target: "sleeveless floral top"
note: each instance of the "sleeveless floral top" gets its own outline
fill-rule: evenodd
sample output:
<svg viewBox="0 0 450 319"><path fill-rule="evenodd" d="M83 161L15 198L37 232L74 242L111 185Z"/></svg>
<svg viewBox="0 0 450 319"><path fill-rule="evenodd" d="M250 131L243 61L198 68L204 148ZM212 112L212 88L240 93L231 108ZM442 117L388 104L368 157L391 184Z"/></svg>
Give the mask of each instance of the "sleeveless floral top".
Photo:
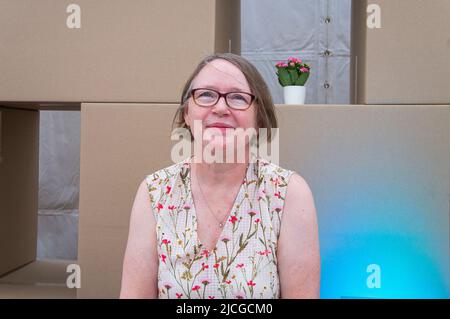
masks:
<svg viewBox="0 0 450 319"><path fill-rule="evenodd" d="M240 188L216 246L212 251L207 250L200 242L196 232L197 226L196 214L190 184L190 158L160 170L146 177L153 213L156 223L159 262L158 277L158 298L252 298L279 298L280 294L276 252L288 180L293 172L282 168L260 157L257 161L248 165L245 179Z"/></svg>

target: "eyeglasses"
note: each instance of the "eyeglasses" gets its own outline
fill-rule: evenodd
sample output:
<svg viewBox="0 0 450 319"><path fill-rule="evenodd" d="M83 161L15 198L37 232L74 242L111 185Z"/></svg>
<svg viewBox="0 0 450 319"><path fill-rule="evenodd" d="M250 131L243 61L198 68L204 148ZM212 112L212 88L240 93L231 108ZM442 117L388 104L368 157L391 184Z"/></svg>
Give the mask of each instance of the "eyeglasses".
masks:
<svg viewBox="0 0 450 319"><path fill-rule="evenodd" d="M224 96L226 103L230 108L238 110L245 110L249 108L256 97L252 94L244 92L235 92L221 93L212 89L197 88L191 90L191 94L196 104L202 107L210 107L216 105L220 98Z"/></svg>

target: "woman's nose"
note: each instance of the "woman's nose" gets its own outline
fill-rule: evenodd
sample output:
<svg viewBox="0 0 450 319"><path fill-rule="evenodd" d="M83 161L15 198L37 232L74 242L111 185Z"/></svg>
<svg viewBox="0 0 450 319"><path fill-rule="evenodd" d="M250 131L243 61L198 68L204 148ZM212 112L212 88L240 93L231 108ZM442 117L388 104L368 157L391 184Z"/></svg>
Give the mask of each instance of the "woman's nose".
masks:
<svg viewBox="0 0 450 319"><path fill-rule="evenodd" d="M220 97L216 104L213 108L213 112L220 114L229 114L230 112L229 108L226 102L225 97L221 96L223 97Z"/></svg>

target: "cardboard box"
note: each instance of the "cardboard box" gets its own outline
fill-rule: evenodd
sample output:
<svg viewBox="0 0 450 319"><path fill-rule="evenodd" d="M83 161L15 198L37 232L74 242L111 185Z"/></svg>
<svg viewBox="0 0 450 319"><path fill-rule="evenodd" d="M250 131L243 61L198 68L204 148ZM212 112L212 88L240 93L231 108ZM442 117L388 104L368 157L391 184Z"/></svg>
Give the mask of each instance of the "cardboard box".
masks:
<svg viewBox="0 0 450 319"><path fill-rule="evenodd" d="M0 102L33 102L38 103L59 102L152 102L175 103L179 101L184 82L202 57L213 52L227 52L240 53L240 0L140 0L132 1L118 0L76 1L80 11L73 11L68 2L53 0L32 1L28 0L7 0L0 2L0 96ZM80 12L80 28L69 28L76 19L76 12Z"/></svg>
<svg viewBox="0 0 450 319"><path fill-rule="evenodd" d="M130 213L138 186L149 173L170 165L171 133L170 127L177 105L167 104L87 104L82 104L81 113L80 193L79 216L78 261L81 268L81 287L78 291L78 298L115 298L119 297L123 258L126 246Z"/></svg>
<svg viewBox="0 0 450 319"><path fill-rule="evenodd" d="M66 282L69 275L66 271L68 265L75 262L73 261L51 260L37 260L17 270L10 274L0 278L0 299L9 299L13 298L26 299L76 299L76 289L71 289L67 287Z"/></svg>
<svg viewBox="0 0 450 319"><path fill-rule="evenodd" d="M427 1L421 0L353 0L352 5L352 41L351 100L355 104L450 104L450 1L446 0ZM372 11L367 14L367 7L374 4L380 7L381 28L367 28L367 17L372 15Z"/></svg>
<svg viewBox="0 0 450 319"><path fill-rule="evenodd" d="M397 297L404 297L415 291L439 297L439 287L447 292L449 287L448 268L449 264L448 223L449 164L450 106L418 105L414 106L312 105L295 106L277 105L280 127L280 165L297 172L306 179L313 192L318 213L323 265L322 296L336 298L355 295L354 287L360 287L367 264L381 261L389 272L414 277L414 284L406 286L386 280L385 284L393 284L396 288ZM177 105L139 104L119 104L83 104L81 120L81 155L79 235L78 258L82 275L78 298L118 298L120 290L123 259L127 241L130 213L138 185L146 175L172 164L170 157L170 127ZM387 297L364 287L359 292L359 297Z"/></svg>
<svg viewBox="0 0 450 319"><path fill-rule="evenodd" d="M36 259L38 196L38 182L39 111L11 109L0 107L1 117L1 144L0 181L0 276Z"/></svg>

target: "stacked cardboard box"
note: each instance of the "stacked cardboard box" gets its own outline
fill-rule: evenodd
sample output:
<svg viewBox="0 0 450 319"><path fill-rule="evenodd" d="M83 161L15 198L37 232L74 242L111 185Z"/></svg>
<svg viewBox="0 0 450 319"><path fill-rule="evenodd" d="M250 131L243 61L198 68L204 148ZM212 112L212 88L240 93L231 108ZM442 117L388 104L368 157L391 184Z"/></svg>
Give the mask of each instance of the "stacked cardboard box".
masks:
<svg viewBox="0 0 450 319"><path fill-rule="evenodd" d="M227 52L240 53L240 0L139 0L131 2L123 0L76 1L76 5L53 0L43 0L38 3L26 0L9 0L0 2L0 100L2 119L1 131L0 196L0 276L33 261L36 256L38 177L38 145L39 109L66 110L80 109L81 102L146 102L146 106L164 113L166 106L179 100L183 84L202 57L214 52ZM100 297L104 295L111 277L117 279L117 272L110 273L112 268L120 272L116 263L123 252L112 245L114 239L124 231L131 206L125 205L120 215L98 216L96 212L99 202L90 198L86 190L97 183L83 168L94 165L97 169L105 165L95 161L96 150L92 150L93 156L82 152L81 167L80 214L79 232L80 236L79 256L85 290L80 290L80 296ZM93 113L83 112L82 135L85 140L96 140L97 132L104 120ZM146 172L161 166L155 157L143 160L152 165L144 167ZM129 199L134 190L136 179L128 182L124 198ZM114 113L115 105L109 105L105 117ZM117 288L117 280L110 284ZM92 119L98 120L92 128ZM129 142L122 140L123 146ZM105 190L109 185L101 185ZM120 104L124 108L130 105Z"/></svg>
<svg viewBox="0 0 450 319"><path fill-rule="evenodd" d="M315 197L319 219L326 275L333 267L328 256L337 253L335 249L350 250L354 236L364 236L364 243L370 245L374 257L387 261L392 259L392 251L379 244L376 235L388 233L412 239L405 249L417 242L426 241L428 262L426 271L435 271L445 277L448 269L448 225L449 161L450 106L440 105L407 106L320 105L290 106L276 105L280 128L280 166L296 171L308 181ZM130 212L138 185L146 175L173 163L170 158L171 147L176 141L170 141L170 124L178 105L130 104L82 104L80 229L79 238L79 262L82 272L81 287L78 291L78 298L117 298L119 294L123 258L127 241ZM335 281L355 280L347 274L341 273ZM348 260L338 259L342 272L349 267ZM391 271L397 267L408 267L409 258L398 262ZM425 279L417 273L417 283ZM341 293L350 288L343 283ZM333 281L326 280L324 284L327 288ZM357 254L349 254L350 258L357 258Z"/></svg>
<svg viewBox="0 0 450 319"><path fill-rule="evenodd" d="M333 205L339 205L343 199L330 199L330 193L322 192L338 172L350 174L352 182L348 186L357 191L358 182L370 178L372 185L390 185L401 177L400 187L394 190L404 189L416 192L415 185L418 180L426 179L433 188L444 190L434 200L419 192L417 200L437 208L433 211L435 220L445 221L448 202L445 196L448 192L448 153L443 152L449 141L441 137L448 133L448 128L445 124L449 117L449 107L444 105L436 107L429 105L403 107L399 105L384 107L373 105L339 106L316 105L312 106L277 106L281 128L280 151L281 165L297 171L310 182L320 204L319 211L331 213ZM137 188L145 175L172 164L170 157L170 123L177 108L177 104L131 104L83 103L82 108L81 171L79 261L83 272L81 288L77 293L80 298L115 297L119 295L122 263L126 245L130 212ZM377 103L390 104L413 102L430 104L445 100L447 92L427 86L424 94L418 94L402 83L385 81L388 90L379 93ZM365 78L364 104L374 103L374 68L380 63L390 64L392 68L405 66L389 57L379 57L366 50L366 60L362 59ZM431 161L436 170L445 174L404 177L393 173L404 172L403 165L408 158L415 158L409 172L422 172ZM433 257L441 271L448 266L447 257L440 254L447 246L438 240L432 242L435 248ZM382 160L390 161L390 170L383 170ZM349 225L355 229L351 231L359 231L364 222ZM407 213L398 217L403 223L411 218ZM422 229L418 223L412 232L418 236ZM343 185L337 183L346 177L335 178L335 190ZM369 45L373 35L368 35L362 46ZM348 221L356 217L354 211L348 211ZM385 11L391 10L384 1L380 2ZM439 238L448 236L448 232L439 231ZM431 92L438 92L433 100L429 100ZM383 222L375 225L383 232ZM385 19L388 28L390 19L387 13ZM445 62L441 52L435 55ZM395 224L400 233L403 224ZM389 34L395 34L395 28L390 28ZM446 74L441 74L438 78L445 80ZM413 11L422 7L412 5ZM331 223L325 223L324 228L331 227ZM414 122L422 129L415 130ZM430 154L426 158L417 154ZM324 170L329 173L324 180ZM415 150L412 146L414 142L418 145ZM340 161L328 161L329 157ZM355 151L361 160L356 160Z"/></svg>
<svg viewBox="0 0 450 319"><path fill-rule="evenodd" d="M5 298L9 298L32 299L36 298L43 299L76 299L76 289L69 288L66 284L68 274L66 271L68 266L73 261L50 260L38 260L30 263L16 271L0 278L0 299Z"/></svg>
<svg viewBox="0 0 450 319"><path fill-rule="evenodd" d="M351 100L357 104L450 104L450 1L444 0L427 1L423 0L353 0L352 5L352 63ZM376 22L380 22L379 28L376 27Z"/></svg>
<svg viewBox="0 0 450 319"><path fill-rule="evenodd" d="M121 89L121 94L131 94L133 98L106 93L107 99L116 102L112 104L82 103L81 110L80 203L78 260L82 271L81 287L78 291L78 298L118 297L120 288L122 265L128 231L128 224L133 201L138 186L145 175L170 164L170 138L172 118L181 95L182 86L199 61L208 53L219 52L227 52L240 53L240 2L225 0L199 0L190 2L172 1L167 2L153 1L161 6L158 17L149 23L153 29L158 28L157 39L150 39L145 43L154 49L145 54L145 60L149 61L145 68L140 67L138 75L148 77L135 79L132 85L128 83ZM116 103L124 100L128 102L145 101L150 103L144 104ZM170 24L166 22L170 16ZM163 13L170 12L169 16Z"/></svg>
<svg viewBox="0 0 450 319"><path fill-rule="evenodd" d="M4 274L35 260L36 254L38 194L38 182L39 112L34 110L23 110L0 107L1 118L0 145L1 158L0 165L0 275Z"/></svg>
<svg viewBox="0 0 450 319"><path fill-rule="evenodd" d="M47 0L37 2L26 0L7 0L0 3L0 102L41 102L46 105L50 102L178 102L179 92L193 67L203 55L214 52L240 52L240 0L195 0L191 1L169 0L137 0L132 2L124 0L79 0L76 7L67 2Z"/></svg>

